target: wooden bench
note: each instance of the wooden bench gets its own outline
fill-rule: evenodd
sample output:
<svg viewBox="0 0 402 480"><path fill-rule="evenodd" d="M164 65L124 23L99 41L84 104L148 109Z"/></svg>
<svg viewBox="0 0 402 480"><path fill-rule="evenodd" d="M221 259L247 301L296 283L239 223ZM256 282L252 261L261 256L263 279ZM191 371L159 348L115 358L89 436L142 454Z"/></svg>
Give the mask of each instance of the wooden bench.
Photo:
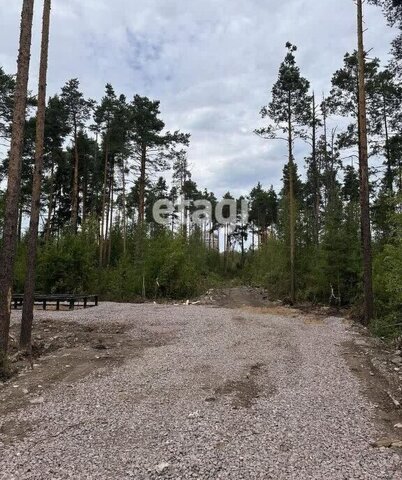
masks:
<svg viewBox="0 0 402 480"><path fill-rule="evenodd" d="M74 308L82 303L83 308L98 306L98 295L76 294L51 294L47 295L43 294L34 294L34 305L42 305L43 309L46 310L48 306L55 306L56 310L60 310L60 305L68 306L69 310L74 310ZM12 307L16 310L23 307L24 294L14 294L12 297Z"/></svg>

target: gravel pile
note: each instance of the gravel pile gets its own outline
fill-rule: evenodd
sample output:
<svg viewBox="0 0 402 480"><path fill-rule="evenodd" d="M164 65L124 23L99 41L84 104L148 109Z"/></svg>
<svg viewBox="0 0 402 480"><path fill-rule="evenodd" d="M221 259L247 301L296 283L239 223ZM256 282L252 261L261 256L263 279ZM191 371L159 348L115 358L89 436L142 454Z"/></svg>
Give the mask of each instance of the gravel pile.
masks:
<svg viewBox="0 0 402 480"><path fill-rule="evenodd" d="M329 318L321 323L306 322L301 318L288 318L246 311L194 306L133 305L104 303L97 308L67 312L36 312L38 317L77 321L87 324L112 322L132 325L127 335L138 337L151 334L168 339L160 346L146 349L143 354L114 369L102 370L69 387L62 383L50 392L44 392L44 402L9 416L0 422L29 420L32 430L26 437L9 445L0 445L0 479L190 479L382 479L402 479L401 457L395 450L372 448L369 443L380 435L372 421L374 407L360 392L361 388L342 357L342 342L352 338L346 327L339 319Z"/></svg>

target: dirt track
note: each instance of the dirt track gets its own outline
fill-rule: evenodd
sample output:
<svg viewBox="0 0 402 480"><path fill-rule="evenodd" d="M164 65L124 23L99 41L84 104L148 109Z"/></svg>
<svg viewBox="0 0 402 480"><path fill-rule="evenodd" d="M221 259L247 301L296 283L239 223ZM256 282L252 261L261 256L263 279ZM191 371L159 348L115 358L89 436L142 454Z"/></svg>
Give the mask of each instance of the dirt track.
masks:
<svg viewBox="0 0 402 480"><path fill-rule="evenodd" d="M358 345L365 341L343 319L302 314L294 310L270 306L264 298L249 301L237 292L233 302L229 291L227 304L237 306L233 309L203 306L103 304L95 309L67 312L38 312L36 318L43 356L36 360L33 372L25 371L0 388L0 479L35 479L209 478L252 479L256 478L287 479L402 479L401 449L372 447L371 442L385 438L395 441L402 436L402 429L392 429L399 416L384 396L381 381L372 374L367 358Z"/></svg>

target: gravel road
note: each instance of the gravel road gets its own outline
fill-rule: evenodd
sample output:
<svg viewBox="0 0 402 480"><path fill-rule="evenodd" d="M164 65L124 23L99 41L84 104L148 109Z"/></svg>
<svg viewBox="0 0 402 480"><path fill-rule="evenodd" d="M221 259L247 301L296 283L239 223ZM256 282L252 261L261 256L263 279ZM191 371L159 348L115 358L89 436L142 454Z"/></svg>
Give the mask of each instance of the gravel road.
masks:
<svg viewBox="0 0 402 480"><path fill-rule="evenodd" d="M43 393L43 402L6 415L0 422L29 423L29 430L11 443L0 444L0 479L169 479L350 479L402 479L401 455L397 450L371 447L369 442L381 436L380 426L373 421L375 407L364 395L359 381L349 369L342 353L344 342L350 341L354 335L345 322L336 318L316 320L301 316L259 313L257 308L232 309L195 306L134 305L105 303L96 308L72 312L38 312L38 317L96 325L110 322L131 326L126 335L137 339L153 337L160 340L157 346L153 343L139 354L114 367L102 368L73 384L60 383Z"/></svg>

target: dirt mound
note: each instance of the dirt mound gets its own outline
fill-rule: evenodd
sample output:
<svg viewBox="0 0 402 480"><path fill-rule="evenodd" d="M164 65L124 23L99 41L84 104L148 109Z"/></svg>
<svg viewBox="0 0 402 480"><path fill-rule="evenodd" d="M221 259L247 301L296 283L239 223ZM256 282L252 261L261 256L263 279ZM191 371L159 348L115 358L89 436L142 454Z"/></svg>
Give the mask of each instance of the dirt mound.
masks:
<svg viewBox="0 0 402 480"><path fill-rule="evenodd" d="M200 303L206 305L212 305L220 307L233 308L239 308L248 306L257 307L265 307L272 306L272 302L269 301L267 291L263 288L257 287L239 286L241 287L222 288L212 289L208 290L204 296L200 298Z"/></svg>

